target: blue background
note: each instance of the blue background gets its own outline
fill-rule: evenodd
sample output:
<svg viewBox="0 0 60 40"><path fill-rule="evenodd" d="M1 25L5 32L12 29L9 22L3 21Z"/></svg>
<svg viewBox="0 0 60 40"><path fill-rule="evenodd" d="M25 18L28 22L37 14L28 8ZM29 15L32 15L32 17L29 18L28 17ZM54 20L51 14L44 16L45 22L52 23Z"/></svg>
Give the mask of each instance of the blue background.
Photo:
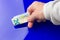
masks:
<svg viewBox="0 0 60 40"><path fill-rule="evenodd" d="M50 21L42 22L41 23L34 22L34 24L33 27L30 29L27 27L27 24L25 25L25 27L21 26L21 25L15 26L16 28L14 28L14 25L12 24L11 19L13 17L22 13L26 12L27 7L34 1L36 0L0 0L0 40L60 40L60 26L53 25ZM37 1L45 2L45 3L51 1L51 0L37 0ZM20 27L21 27L21 28ZM17 28L17 29L16 29Z"/></svg>
<svg viewBox="0 0 60 40"><path fill-rule="evenodd" d="M29 32L25 39L26 40L60 40L60 26L53 25L50 21L47 20L44 24L43 22L39 23L35 22L33 26L33 28L29 29ZM34 0L28 0L30 1L24 0L25 12L27 8ZM52 0L36 0L38 1L46 3L50 1L54 1Z"/></svg>

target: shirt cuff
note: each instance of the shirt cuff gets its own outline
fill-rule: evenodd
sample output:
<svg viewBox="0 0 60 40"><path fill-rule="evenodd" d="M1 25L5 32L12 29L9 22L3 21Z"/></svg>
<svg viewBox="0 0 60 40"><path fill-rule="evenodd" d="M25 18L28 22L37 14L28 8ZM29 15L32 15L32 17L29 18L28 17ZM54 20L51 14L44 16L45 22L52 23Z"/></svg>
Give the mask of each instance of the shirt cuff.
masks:
<svg viewBox="0 0 60 40"><path fill-rule="evenodd" d="M50 19L50 14L52 11L52 6L53 2L52 4L53 1L49 1L51 2L45 3L43 10L43 13L45 17L45 19L50 20L51 18Z"/></svg>

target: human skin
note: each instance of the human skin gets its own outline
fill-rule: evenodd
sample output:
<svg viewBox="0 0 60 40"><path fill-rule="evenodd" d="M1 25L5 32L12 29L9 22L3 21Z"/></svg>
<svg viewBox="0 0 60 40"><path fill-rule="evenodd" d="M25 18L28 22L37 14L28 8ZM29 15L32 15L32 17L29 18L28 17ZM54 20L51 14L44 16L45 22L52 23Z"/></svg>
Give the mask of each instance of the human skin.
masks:
<svg viewBox="0 0 60 40"><path fill-rule="evenodd" d="M28 18L28 27L31 28L32 28L34 21L35 19L38 23L39 22L45 21L44 13L43 12L43 8L45 3L40 2L36 1L35 1L27 8L27 12L30 14Z"/></svg>

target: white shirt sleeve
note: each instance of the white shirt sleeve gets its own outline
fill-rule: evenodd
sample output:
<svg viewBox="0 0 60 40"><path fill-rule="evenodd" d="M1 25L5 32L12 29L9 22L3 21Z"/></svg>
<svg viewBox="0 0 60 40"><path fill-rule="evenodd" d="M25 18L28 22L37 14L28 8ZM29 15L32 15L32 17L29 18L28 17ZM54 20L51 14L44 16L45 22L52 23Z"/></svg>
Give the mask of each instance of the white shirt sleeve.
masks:
<svg viewBox="0 0 60 40"><path fill-rule="evenodd" d="M56 1L51 1L47 3L44 5L44 10L43 8L44 15L46 19L51 21L52 23L56 25L60 25L60 1L58 0L54 0Z"/></svg>

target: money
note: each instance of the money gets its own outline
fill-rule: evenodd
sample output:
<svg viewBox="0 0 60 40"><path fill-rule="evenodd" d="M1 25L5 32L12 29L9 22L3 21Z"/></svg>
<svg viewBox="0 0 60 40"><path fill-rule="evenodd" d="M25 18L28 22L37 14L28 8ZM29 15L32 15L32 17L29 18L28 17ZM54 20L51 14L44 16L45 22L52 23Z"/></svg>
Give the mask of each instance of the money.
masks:
<svg viewBox="0 0 60 40"><path fill-rule="evenodd" d="M28 13L24 13L13 17L12 20L13 25L16 25L26 23L28 18Z"/></svg>

